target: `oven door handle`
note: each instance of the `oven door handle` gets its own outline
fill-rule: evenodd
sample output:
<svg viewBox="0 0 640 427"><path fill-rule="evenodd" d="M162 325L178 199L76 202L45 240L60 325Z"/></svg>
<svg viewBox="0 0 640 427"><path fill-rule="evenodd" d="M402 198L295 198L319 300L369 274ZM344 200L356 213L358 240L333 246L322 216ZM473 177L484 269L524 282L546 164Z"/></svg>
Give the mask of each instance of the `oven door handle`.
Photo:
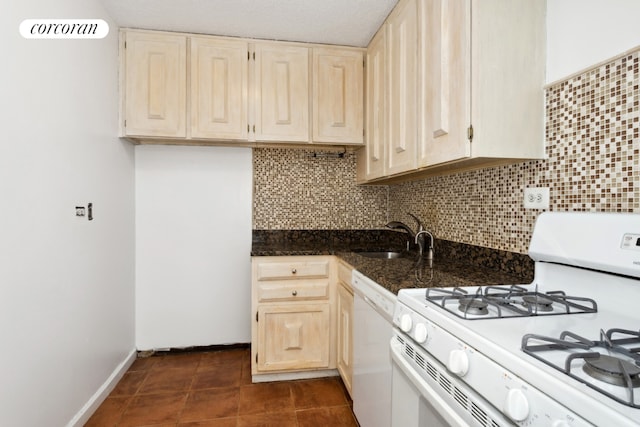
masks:
<svg viewBox="0 0 640 427"><path fill-rule="evenodd" d="M445 402L440 396L414 369L404 358L401 351L402 345L393 337L390 344L392 360L394 364L402 370L406 379L407 379L417 388L420 393L450 426L455 427L470 427L470 425L461 418L452 407Z"/></svg>

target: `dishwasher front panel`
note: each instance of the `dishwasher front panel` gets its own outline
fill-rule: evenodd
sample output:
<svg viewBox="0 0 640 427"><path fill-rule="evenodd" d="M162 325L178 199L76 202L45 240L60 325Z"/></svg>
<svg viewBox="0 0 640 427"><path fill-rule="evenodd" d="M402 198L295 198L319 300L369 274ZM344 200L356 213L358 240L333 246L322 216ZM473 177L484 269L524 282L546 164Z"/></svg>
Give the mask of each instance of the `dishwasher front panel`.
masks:
<svg viewBox="0 0 640 427"><path fill-rule="evenodd" d="M354 292L354 309L353 350L354 354L353 387L353 406L356 417L362 427L389 427L391 423L391 389L392 366L389 343L393 335L392 323L375 309L369 298Z"/></svg>

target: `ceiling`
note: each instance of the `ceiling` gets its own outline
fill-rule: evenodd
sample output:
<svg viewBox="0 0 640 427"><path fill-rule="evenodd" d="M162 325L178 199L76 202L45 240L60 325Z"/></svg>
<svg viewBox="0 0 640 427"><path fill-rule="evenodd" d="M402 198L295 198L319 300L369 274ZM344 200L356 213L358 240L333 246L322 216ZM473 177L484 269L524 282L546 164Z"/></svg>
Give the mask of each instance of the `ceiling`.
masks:
<svg viewBox="0 0 640 427"><path fill-rule="evenodd" d="M347 45L365 47L398 0L102 0L109 14L120 27L126 27L266 39Z"/></svg>

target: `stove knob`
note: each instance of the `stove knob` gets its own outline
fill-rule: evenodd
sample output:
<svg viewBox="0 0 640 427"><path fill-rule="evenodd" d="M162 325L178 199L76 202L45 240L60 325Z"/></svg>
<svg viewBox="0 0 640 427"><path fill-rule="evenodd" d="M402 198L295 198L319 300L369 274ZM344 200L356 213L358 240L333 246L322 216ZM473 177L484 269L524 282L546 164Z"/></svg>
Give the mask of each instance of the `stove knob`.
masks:
<svg viewBox="0 0 640 427"><path fill-rule="evenodd" d="M466 375L469 369L469 360L467 354L462 350L454 350L450 352L447 366L450 372L460 377Z"/></svg>
<svg viewBox="0 0 640 427"><path fill-rule="evenodd" d="M403 332L407 333L411 330L412 326L412 319L410 315L411 314L404 314L401 316L400 323L400 328Z"/></svg>
<svg viewBox="0 0 640 427"><path fill-rule="evenodd" d="M519 422L525 420L529 413L529 404L527 399L522 390L518 389L510 389L507 395L504 408L506 413L509 417L515 421Z"/></svg>
<svg viewBox="0 0 640 427"><path fill-rule="evenodd" d="M417 343L423 343L426 341L428 334L426 325L423 323L418 323L415 327L414 337Z"/></svg>

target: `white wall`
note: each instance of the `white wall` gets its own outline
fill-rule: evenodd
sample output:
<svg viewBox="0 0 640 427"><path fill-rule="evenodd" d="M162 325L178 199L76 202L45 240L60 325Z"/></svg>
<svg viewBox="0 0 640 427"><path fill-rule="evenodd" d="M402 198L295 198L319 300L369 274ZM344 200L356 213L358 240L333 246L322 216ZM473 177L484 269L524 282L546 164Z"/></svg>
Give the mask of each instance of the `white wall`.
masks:
<svg viewBox="0 0 640 427"><path fill-rule="evenodd" d="M636 0L547 0L547 83L554 82L640 45L640 26L637 21L640 14L640 1Z"/></svg>
<svg viewBox="0 0 640 427"><path fill-rule="evenodd" d="M101 18L109 21L98 0L31 0L13 3L0 12L0 43L4 60L0 72L2 84L0 103L2 133L0 147L0 426L62 426L75 420L82 422L82 411L104 384L134 353L134 149L117 138L117 29L112 27L109 36L102 40L25 40L19 35L18 26L24 18ZM92 222L75 217L75 206L94 202L95 218Z"/></svg>
<svg viewBox="0 0 640 427"><path fill-rule="evenodd" d="M250 342L250 268L252 193L252 158L250 149L229 147L139 146L136 149L136 343L139 350Z"/></svg>

